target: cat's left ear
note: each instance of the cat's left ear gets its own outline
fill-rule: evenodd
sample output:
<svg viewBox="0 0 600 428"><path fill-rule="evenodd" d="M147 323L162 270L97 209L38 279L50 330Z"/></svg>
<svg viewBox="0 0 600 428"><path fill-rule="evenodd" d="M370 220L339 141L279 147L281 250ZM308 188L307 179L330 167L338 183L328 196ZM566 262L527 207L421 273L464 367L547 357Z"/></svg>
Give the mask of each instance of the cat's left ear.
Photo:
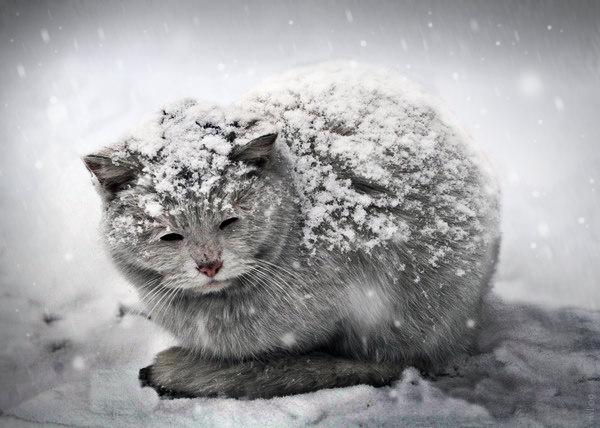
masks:
<svg viewBox="0 0 600 428"><path fill-rule="evenodd" d="M274 145L277 138L277 133L270 133L272 134L267 134L254 139L242 146L235 147L230 154L230 158L234 161L240 161L250 163L258 166L262 166L270 160L274 152Z"/></svg>
<svg viewBox="0 0 600 428"><path fill-rule="evenodd" d="M83 161L86 167L94 176L100 185L103 192L112 195L125 188L125 185L132 181L135 177L135 172L133 166L123 163L114 163L110 157L103 154L91 154L83 157Z"/></svg>

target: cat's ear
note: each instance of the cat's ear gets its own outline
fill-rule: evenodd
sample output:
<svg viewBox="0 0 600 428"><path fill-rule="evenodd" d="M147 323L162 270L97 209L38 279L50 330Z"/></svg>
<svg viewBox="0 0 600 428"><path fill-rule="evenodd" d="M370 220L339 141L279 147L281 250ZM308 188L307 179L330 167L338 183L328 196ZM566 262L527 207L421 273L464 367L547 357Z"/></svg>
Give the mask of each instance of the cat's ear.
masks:
<svg viewBox="0 0 600 428"><path fill-rule="evenodd" d="M240 161L253 164L257 166L263 166L272 156L274 152L274 145L278 135L272 132L271 134L267 134L254 139L242 146L235 147L230 154L230 158L234 161Z"/></svg>
<svg viewBox="0 0 600 428"><path fill-rule="evenodd" d="M91 154L83 157L83 161L86 167L96 179L102 190L110 195L112 195L125 188L126 184L130 183L135 177L135 170L133 166L126 163L114 163L110 157L102 154Z"/></svg>

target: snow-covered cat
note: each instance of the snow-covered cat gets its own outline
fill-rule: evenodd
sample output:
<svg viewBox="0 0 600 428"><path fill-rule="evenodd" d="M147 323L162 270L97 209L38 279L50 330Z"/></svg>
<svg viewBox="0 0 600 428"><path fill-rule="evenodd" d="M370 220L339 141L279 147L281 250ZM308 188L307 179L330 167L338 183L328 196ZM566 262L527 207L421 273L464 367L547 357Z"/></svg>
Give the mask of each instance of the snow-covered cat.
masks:
<svg viewBox="0 0 600 428"><path fill-rule="evenodd" d="M297 69L269 81L232 106L221 107L188 99L168 108L120 142L83 159L94 175L104 202L103 232L113 260L137 288L154 321L173 333L182 345L159 353L153 365L141 370L140 378L160 392L178 396L268 397L360 383L383 385L397 378L404 367L436 368L450 356L470 348L482 300L495 264L499 237L497 189L478 152L430 99L405 79L385 70L348 63L329 63Z"/></svg>

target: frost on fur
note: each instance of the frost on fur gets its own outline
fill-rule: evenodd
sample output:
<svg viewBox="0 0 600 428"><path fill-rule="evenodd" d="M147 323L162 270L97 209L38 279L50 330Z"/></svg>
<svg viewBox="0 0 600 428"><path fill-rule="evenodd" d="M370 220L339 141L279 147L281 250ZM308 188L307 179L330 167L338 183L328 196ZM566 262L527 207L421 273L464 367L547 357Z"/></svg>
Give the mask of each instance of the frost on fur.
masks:
<svg viewBox="0 0 600 428"><path fill-rule="evenodd" d="M465 142L469 138L449 122L433 100L404 78L383 70L338 64L296 70L264 84L233 106L224 108L187 99L164 109L153 119L126 137L113 153L114 162L129 162L133 156L139 164L136 184L148 191L134 195L150 218L158 218L167 202L184 203L191 194L196 198L209 197L214 190L227 186L227 194L245 186L242 182L253 166L247 163L233 161L230 154L253 139L275 131L279 133L277 148L289 161L304 217L304 243L311 250L315 245L346 251L357 249L368 250L388 240L399 242L422 240L430 264L436 265L456 246L476 248L481 237L485 219L494 211L492 194L496 192L494 183L479 172L485 168L475 150ZM151 225L152 220L117 217L119 235L114 240L138 233ZM223 209L227 208L227 197L215 202ZM132 198L131 194L124 192L120 198ZM179 209L172 203L170 210Z"/></svg>

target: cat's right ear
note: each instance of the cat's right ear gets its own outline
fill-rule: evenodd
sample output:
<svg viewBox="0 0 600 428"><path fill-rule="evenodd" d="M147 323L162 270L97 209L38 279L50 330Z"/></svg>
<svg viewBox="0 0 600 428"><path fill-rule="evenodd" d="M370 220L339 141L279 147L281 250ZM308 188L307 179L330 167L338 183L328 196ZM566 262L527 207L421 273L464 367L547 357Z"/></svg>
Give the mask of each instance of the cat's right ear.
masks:
<svg viewBox="0 0 600 428"><path fill-rule="evenodd" d="M254 139L242 146L235 147L229 155L233 161L240 161L255 165L260 167L267 163L274 153L274 146L277 139L277 134L271 133L272 134L267 134Z"/></svg>
<svg viewBox="0 0 600 428"><path fill-rule="evenodd" d="M119 191L124 189L126 185L132 181L135 177L134 169L130 165L124 164L115 164L110 157L100 154L91 154L83 157L83 161L86 167L96 180L102 193L108 196L116 194Z"/></svg>

